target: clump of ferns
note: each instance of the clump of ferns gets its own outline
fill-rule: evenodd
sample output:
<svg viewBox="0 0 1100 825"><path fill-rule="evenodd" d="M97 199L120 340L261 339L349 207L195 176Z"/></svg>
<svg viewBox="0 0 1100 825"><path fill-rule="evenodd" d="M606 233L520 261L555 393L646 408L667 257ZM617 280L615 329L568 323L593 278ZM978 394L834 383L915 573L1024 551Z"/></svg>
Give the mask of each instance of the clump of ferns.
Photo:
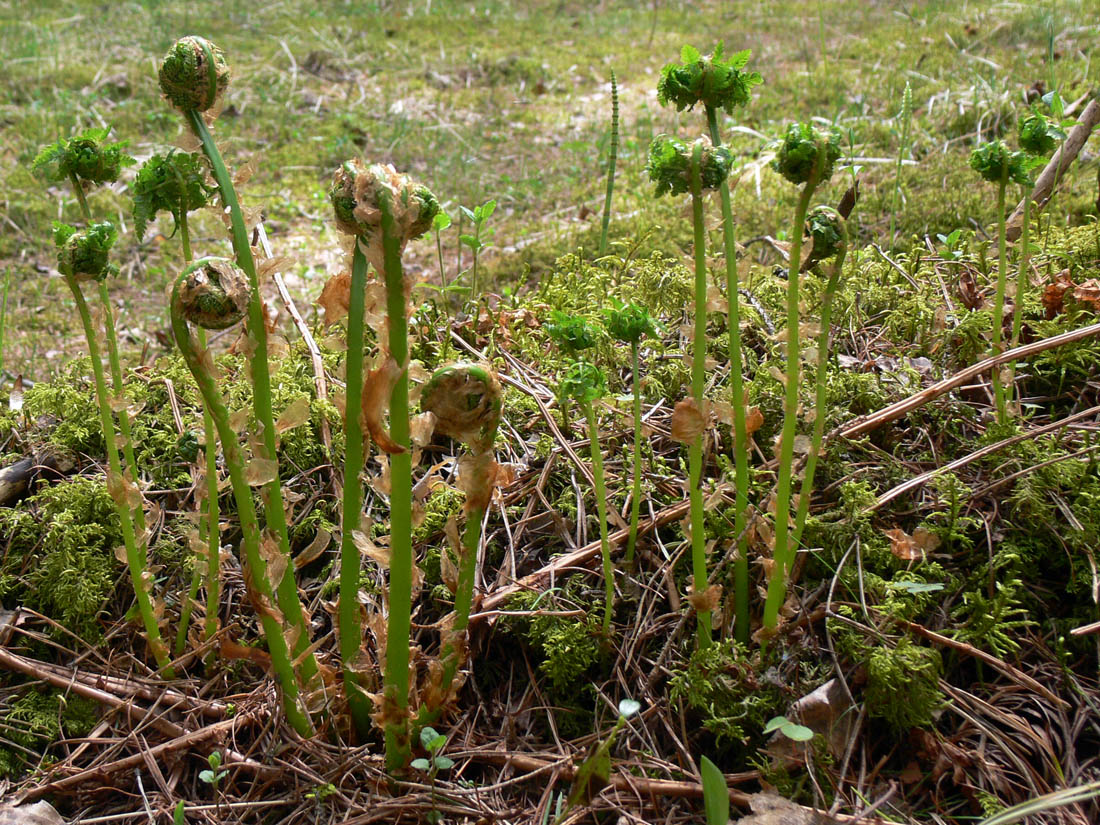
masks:
<svg viewBox="0 0 1100 825"><path fill-rule="evenodd" d="M691 397L677 403L676 412L685 426L678 428L689 449L690 538L692 549L693 604L697 612L697 642L701 648L711 643L711 615L718 602L718 590L709 587L705 544L702 488L703 458L702 449L706 403L704 396L707 333L706 328L707 274L703 198L704 191L717 189L728 175L732 161L731 153L702 136L690 145L673 137L659 134L651 143L648 155L647 172L654 183L656 196L691 193L694 239L694 329L691 364Z"/></svg>
<svg viewBox="0 0 1100 825"><path fill-rule="evenodd" d="M277 605L290 629L294 656L300 663L301 676L307 684L312 683L320 670L312 650L308 620L299 600L293 565L290 561L289 535L277 457L277 430L273 413L267 324L256 264L245 219L232 179L209 128L228 88L230 72L222 50L203 37L189 36L177 40L168 50L159 68L160 87L165 97L183 116L187 125L199 142L209 164L224 210L228 214L236 263L247 279L248 295L246 332L254 415L261 433L257 441L251 466L255 476L262 479L266 522L281 579L277 588Z"/></svg>
<svg viewBox="0 0 1100 825"><path fill-rule="evenodd" d="M337 227L353 239L348 335L345 491L341 549L340 638L345 687L357 729L365 736L371 719L369 697L361 693L355 668L360 652L361 639L358 594L360 558L352 533L358 529L362 496L357 482L362 465L362 435L357 416L360 409L374 443L390 457L390 525L389 610L382 694L372 719L384 729L387 769L403 771L411 758L409 671L413 572L412 531L412 457L410 441L408 299L412 284L404 276L401 257L407 244L430 230L440 205L431 191L387 165L367 165L356 159L343 164L337 171L329 192ZM368 263L381 276L385 291L385 339L377 366L367 377L362 377L362 328ZM390 415L388 432L381 420L387 407Z"/></svg>
<svg viewBox="0 0 1100 825"><path fill-rule="evenodd" d="M794 560L796 544L801 527L796 518L795 529L791 532L792 483L794 472L794 451L798 418L802 355L800 341L799 285L801 274L803 236L810 202L816 188L831 177L835 163L840 158L840 133L836 130L823 130L805 123L795 123L788 126L772 167L790 182L801 187L792 224L787 283L787 322L785 332L786 362L784 374L784 414L778 454L778 476L776 485L773 563L764 607L763 622L765 633L773 632L778 624L779 610L786 596L786 580ZM823 244L829 238L837 244L844 234L842 224L828 230L839 216L827 216L823 212L815 242L821 237ZM819 379L824 377L824 345L819 344ZM799 509L808 506L809 489L804 483ZM822 323L823 340L827 345L828 327ZM843 259L833 270L838 278ZM812 481L809 472L805 480ZM818 451L811 448L811 456Z"/></svg>
<svg viewBox="0 0 1100 825"><path fill-rule="evenodd" d="M163 608L151 596L152 574L148 567L148 537L145 526L144 505L133 447L129 412L125 394L107 278L119 271L110 261L110 252L119 235L112 222L93 222L84 188L115 181L122 168L135 162L124 151L125 143L107 143L108 129L93 129L43 148L33 161L34 174L49 182L69 181L78 200L85 225L83 229L56 222L54 229L58 268L75 300L89 350L108 462L107 485L120 518L125 556L144 629L152 654L166 677L173 678L168 649L160 636L159 621ZM95 283L100 299L111 379L110 391L104 373L97 332L83 293L83 283ZM112 409L119 412L117 438ZM120 444L127 464L123 466L119 451Z"/></svg>
<svg viewBox="0 0 1100 825"><path fill-rule="evenodd" d="M185 266L190 264L193 258L190 237L188 213L207 206L213 191L206 181L205 170L198 156L173 150L164 155L154 154L141 166L131 186L136 237L141 239L149 222L160 212L168 212L174 219L173 235L178 231ZM205 556L197 560L187 596L183 603L175 645L175 655L182 654L186 642L191 613L198 589L205 573L207 599L203 640L211 639L217 630L220 593L220 546L217 453L217 435L209 410L203 409L203 426L205 462L205 520L200 520L199 541L205 543ZM202 350L207 346L205 329L200 326L196 332L197 345ZM200 502L204 497L197 492ZM201 484L195 490L202 491Z"/></svg>
<svg viewBox="0 0 1100 825"><path fill-rule="evenodd" d="M664 66L658 88L658 100L663 105L673 104L679 112L702 104L706 119L710 140L715 147L722 146L718 125L718 111L723 110L729 115L750 102L752 89L763 82L760 73L744 70L752 53L747 49L724 58L724 44L720 41L711 54L703 57L697 49L686 45L681 49L681 63ZM747 492L749 484L748 457L749 446L741 333L740 284L736 255L735 225L733 220L730 189L725 175L718 184L723 217L723 237L726 273L731 402L733 409L733 427L736 503L734 531L738 537L746 536ZM747 545L742 537L734 565L734 630L737 640L743 644L749 640L749 579Z"/></svg>

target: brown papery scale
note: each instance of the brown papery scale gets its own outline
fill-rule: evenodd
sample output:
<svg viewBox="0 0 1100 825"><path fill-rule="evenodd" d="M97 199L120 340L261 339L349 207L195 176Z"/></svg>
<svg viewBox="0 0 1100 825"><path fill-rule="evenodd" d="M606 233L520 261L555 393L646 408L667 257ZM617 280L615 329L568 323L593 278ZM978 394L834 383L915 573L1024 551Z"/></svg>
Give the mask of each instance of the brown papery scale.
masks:
<svg viewBox="0 0 1100 825"><path fill-rule="evenodd" d="M205 259L192 264L184 273L183 279L178 288L178 295L183 316L190 322L206 329L218 330L227 328L241 321L247 313L250 293L247 275L230 261L222 259Z"/></svg>

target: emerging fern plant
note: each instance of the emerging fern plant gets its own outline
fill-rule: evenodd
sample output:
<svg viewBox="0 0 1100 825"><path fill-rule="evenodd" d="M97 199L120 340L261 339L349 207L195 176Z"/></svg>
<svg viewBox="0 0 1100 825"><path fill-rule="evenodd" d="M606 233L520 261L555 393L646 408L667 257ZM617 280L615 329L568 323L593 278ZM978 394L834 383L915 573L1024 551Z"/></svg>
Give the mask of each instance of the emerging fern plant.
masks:
<svg viewBox="0 0 1100 825"><path fill-rule="evenodd" d="M409 706L409 671L413 556L412 549L412 473L409 412L407 295L411 287L404 278L401 257L408 242L425 234L432 226L440 205L431 191L387 165L365 165L356 159L341 166L330 190L336 221L342 231L357 236L356 253L365 259L356 264L364 275L367 261L382 275L386 290L387 340L381 356L382 364L370 380L375 389L381 381L389 392L362 392L364 412L376 444L389 454L391 486L390 501L390 547L389 613L381 709L374 715L384 728L387 768L392 771L405 770L411 758ZM351 574L342 569L341 604L353 596L349 591ZM381 428L380 402L389 401L389 433ZM341 648L354 646L357 656L359 639L342 639ZM348 398L349 421L356 409ZM345 535L349 516L345 499ZM357 578L359 559L355 558L353 571ZM349 477L347 486L353 486L355 477ZM357 323L355 310L349 323Z"/></svg>
<svg viewBox="0 0 1100 825"><path fill-rule="evenodd" d="M434 414L434 431L464 443L471 451L459 461L460 485L466 496L463 509L466 520L460 548L453 623L444 633L441 649L438 679L434 678L417 719L417 726L428 725L437 718L455 693L457 672L464 662L467 648L465 636L473 601L475 575L483 521L495 487L498 468L492 451L502 412L502 389L496 375L482 364L458 363L438 369L423 388L420 403L422 409Z"/></svg>
<svg viewBox="0 0 1100 825"><path fill-rule="evenodd" d="M703 136L690 145L668 135L660 135L650 145L647 171L656 188L656 195L691 193L693 217L695 277L694 282L695 300L691 390L695 417L702 421L705 412L706 304L707 279L703 198L703 190L718 188L728 175L732 160L726 148L715 146ZM704 516L701 484L703 467L702 460L703 426L697 426L686 436L689 447L689 485L693 580L698 618L697 641L701 649L711 644L711 605L703 599L709 591L704 529ZM683 401L676 406L691 415Z"/></svg>
<svg viewBox="0 0 1100 825"><path fill-rule="evenodd" d="M197 155L171 151L165 155L153 155L140 168L132 185L135 234L140 240L144 235L147 224L162 210L173 216L175 230L179 233L185 265L190 264L193 258L190 240L188 213L207 206L212 192L205 179L205 173ZM181 655L185 647L192 609L202 579L201 572L206 571L206 616L203 639L211 639L217 631L220 594L220 556L219 501L217 459L217 434L210 413L204 406L203 417L205 449L206 517L200 524L200 539L206 542L206 557L202 564L196 562L187 598L183 602L175 646L175 655ZM205 350L207 344L205 328L199 326L196 333L198 348Z"/></svg>
<svg viewBox="0 0 1100 825"><path fill-rule="evenodd" d="M284 713L299 735L310 736L313 730L308 714L299 705L299 688L288 643L290 628L284 626L284 615L277 605L276 589L284 577L283 565L288 563L261 533L238 435L230 423L228 410L215 378L213 364L208 352L192 338L189 323L205 329L226 329L247 316L250 288L247 276L229 260L208 258L194 262L175 280L171 295L170 312L176 342L203 398L204 408L212 420L219 436L237 508L242 534L241 544L248 588L257 607L257 613L271 657L272 666L283 692Z"/></svg>
<svg viewBox="0 0 1100 825"><path fill-rule="evenodd" d="M788 272L784 417L779 450L776 495L773 564L764 608L763 624L766 631L774 630L786 591L786 580L795 555L795 546L789 531L790 523L794 446L798 414L798 399L800 382L799 287L802 241L809 204L816 187L830 178L835 164L840 156L840 135L837 130L825 131L804 123L795 123L788 127L772 167L791 183L802 186L792 224Z"/></svg>
<svg viewBox="0 0 1100 825"><path fill-rule="evenodd" d="M746 521L748 505L748 440L740 326L739 278L736 254L736 242L730 191L727 179L723 178L718 187L721 201L728 309L730 378L733 414L735 481L735 534L740 537L737 557L734 566L734 631L738 642L747 643L749 636L749 578L746 533ZM703 105L710 139L714 146L721 146L717 112L723 110L728 114L750 102L752 88L763 82L759 73L744 71L752 52L747 50L736 53L727 60L723 58L723 43L719 42L711 55L704 57L693 47L685 45L681 51L681 64L670 64L663 69L658 88L658 100L664 105L671 103L680 111Z"/></svg>
<svg viewBox="0 0 1100 825"><path fill-rule="evenodd" d="M631 511L627 547L624 559L625 566L629 571L633 566L640 514L641 484L641 404L639 372L639 360L640 344L644 337L657 335L656 325L645 308L634 303L624 305L613 299L613 307L604 311L606 328L613 338L630 345L632 370L632 402L634 435L632 456L633 472L633 487L631 499Z"/></svg>
<svg viewBox="0 0 1100 825"><path fill-rule="evenodd" d="M311 647L309 626L298 595L293 565L290 561L289 537L277 459L276 430L272 404L267 327L258 276L247 227L231 177L210 131L204 113L216 110L229 84L229 69L221 50L207 39L189 35L176 41L168 51L159 68L160 87L167 100L182 113L188 126L200 142L211 169L222 203L230 218L232 242L237 264L248 278L249 298L246 329L251 353L249 359L255 417L262 432L262 440L256 457L266 463L265 516L279 555L282 578L277 589L278 606L289 625L294 629L293 655L300 660L302 676L308 684L320 672Z"/></svg>
<svg viewBox="0 0 1100 825"><path fill-rule="evenodd" d="M998 276L993 308L991 354L995 356L1001 352L1002 344L1003 309L1007 283L1005 198L1007 186L1010 181L1026 187L1030 184L1028 159L1023 151L1010 151L1003 141L997 140L982 144L971 153L970 165L984 180L997 184L998 246ZM995 370L992 379L998 421L1003 424L1007 419L1007 400L1001 373Z"/></svg>
<svg viewBox="0 0 1100 825"><path fill-rule="evenodd" d="M85 224L84 231L57 222L54 237L58 250L58 267L77 304L90 354L103 433L108 455L108 487L121 522L127 564L135 593L135 597L150 648L165 677L174 678L169 662L169 652L159 630L159 612L151 594L152 575L147 568L148 538L132 438L107 277L119 270L108 260L118 232L112 222L93 222L84 187L116 181L121 169L135 162L124 151L126 143L107 143L108 129L93 129L43 148L32 162L33 173L49 182L68 181L73 187ZM94 325L82 289L82 282L96 282L101 305L112 385L109 393ZM118 423L125 465L120 458L112 411L116 406L119 410Z"/></svg>

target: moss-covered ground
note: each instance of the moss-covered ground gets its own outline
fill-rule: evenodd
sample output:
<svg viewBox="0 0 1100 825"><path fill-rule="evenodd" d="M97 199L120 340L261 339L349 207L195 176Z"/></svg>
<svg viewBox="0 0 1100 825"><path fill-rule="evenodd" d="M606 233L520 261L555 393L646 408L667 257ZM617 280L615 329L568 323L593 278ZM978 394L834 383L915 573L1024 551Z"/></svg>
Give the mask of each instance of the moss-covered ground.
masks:
<svg viewBox="0 0 1100 825"><path fill-rule="evenodd" d="M1078 114L1100 79L1090 51L1100 25L1086 0L1036 3L630 2L203 3L0 3L0 275L6 278L0 425L2 466L31 456L39 466L27 491L0 504L0 643L20 664L0 672L0 776L70 814L170 817L181 801L187 822L547 821L585 751L611 728L621 698L643 704L614 745L614 781L590 800L597 821L702 822L697 763L706 754L729 778L735 797L771 788L798 804L854 814L877 802L876 815L893 822L970 822L1045 793L1097 780L1100 479L1096 445L1100 335L1036 353L1016 366L1019 408L998 423L986 374L858 437L828 439L778 637L744 647L730 641L731 607L715 610L715 647L695 651L684 524L687 453L670 436L672 410L690 383L692 230L685 200L654 199L643 165L653 135L699 131L701 117L660 108L655 80L684 43L754 49L751 66L765 77L749 107L722 122L738 161L733 207L739 237L747 401L763 413L749 459L754 630L770 565L768 505L783 407L784 247L796 191L767 166L786 122L815 117L842 130L845 159L815 201L834 204L859 179L850 250L834 309L825 408L803 387L801 431L822 415L828 432L923 390L988 355L996 265L995 191L966 166L978 140L1013 136L1029 90L1057 88ZM470 639L470 670L454 711L438 724L458 765L428 785L419 774L391 784L381 771L381 739L353 740L334 674L316 739L302 742L282 722L237 549L241 537L229 489L223 489L223 633L212 664L204 668L199 605L178 682L163 695L133 611L86 350L69 293L56 270L49 222L79 219L70 191L35 181L29 164L41 146L85 127L109 124L139 160L180 140L181 118L159 98L154 69L168 44L185 33L207 34L225 49L235 77L214 131L231 167L256 166L240 190L246 208L259 207L293 301L316 339L332 400L318 401L309 351L285 310L276 321L273 372L275 416L306 398L310 416L280 434L279 456L301 589L325 672L339 673L335 626L345 332L316 305L324 283L346 266L325 193L333 169L352 155L390 163L430 184L456 223L441 236L445 281L467 284L471 262L457 208L497 200L488 228L486 295L440 294L440 263L432 236L410 246L414 377L459 357L487 360L506 381L498 459L511 467L488 516ZM133 238L127 179L90 195L92 210L124 226L111 288L118 318L157 598L166 635L174 637L193 572L200 504L192 464L202 456L200 396L172 343L164 293L182 263L170 219ZM613 531L627 518L631 478L630 353L602 330L612 296L646 305L661 329L642 349L644 496L637 568L617 573L612 637L601 637L603 587L596 554L585 564L555 567L553 559L598 540L583 417L555 397L567 363L543 327L555 309L588 318L599 332L590 357L606 371L610 392L598 405ZM1057 306L1050 284L1100 278L1094 137L1033 229L1022 343L1036 342L1098 322L1095 291L1069 289ZM419 453L415 549L423 580L413 611L414 663L423 679L451 607L456 558L446 525L463 510L451 444L440 438ZM706 539L714 579L729 590L734 521L732 436L722 414L706 436ZM718 200L708 198L707 398L730 403L728 333ZM254 434L248 371L231 331L213 340L235 427ZM623 110L609 256L596 258L614 69ZM368 456L364 532L383 547L388 534L386 462ZM362 562L362 598L373 646L387 594L381 553ZM193 218L197 252L226 254L223 223L211 210ZM94 688L154 710L159 727L66 685L78 673ZM828 276L824 265L802 276L802 314L810 334ZM818 735L805 747L763 734L779 714L805 721ZM213 750L242 753L217 787L199 777ZM909 148L896 178L904 84L914 97ZM825 710L795 703L835 679ZM164 725L220 731L178 743ZM1034 822L1095 821L1095 803L1068 808L1077 818Z"/></svg>

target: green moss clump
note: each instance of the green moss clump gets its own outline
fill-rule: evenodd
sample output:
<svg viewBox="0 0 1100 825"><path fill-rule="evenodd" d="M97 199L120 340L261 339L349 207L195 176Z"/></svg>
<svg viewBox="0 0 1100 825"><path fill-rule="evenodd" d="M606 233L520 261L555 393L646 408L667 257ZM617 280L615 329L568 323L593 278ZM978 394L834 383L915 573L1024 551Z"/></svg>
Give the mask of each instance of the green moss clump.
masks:
<svg viewBox="0 0 1100 825"><path fill-rule="evenodd" d="M589 683L588 672L599 661L601 654L599 621L597 617L600 611L593 608L590 614L583 617L532 614L521 619L518 630L527 642L541 651L540 669L547 678L551 692L566 697L576 698L578 686ZM529 611L554 608L540 602L541 593L522 593L513 598L510 609ZM565 596L580 594L583 579L573 577L565 586ZM569 603L567 607L576 607L575 603Z"/></svg>
<svg viewBox="0 0 1100 825"><path fill-rule="evenodd" d="M6 583L4 599L14 598L52 618L84 639L95 639L101 634L96 619L113 592L118 565L113 550L123 542L115 510L103 479L79 476L51 486L34 495L18 510L7 510L0 512L0 531L9 536L9 549L3 568Z"/></svg>
<svg viewBox="0 0 1100 825"><path fill-rule="evenodd" d="M90 731L99 717L97 706L91 700L72 695L66 696L55 690L44 692L31 690L14 702L4 716L5 737L21 748L39 752L63 736L71 738L84 736ZM29 765L25 751L13 748L0 748L0 776L17 776Z"/></svg>
<svg viewBox="0 0 1100 825"><path fill-rule="evenodd" d="M915 728L927 727L932 724L934 712L944 704L945 698L939 688L938 681L943 669L941 655L934 648L918 646L907 638L901 638L894 648L876 647L871 650L866 663L868 680L864 697L869 716L882 719L899 733Z"/></svg>

